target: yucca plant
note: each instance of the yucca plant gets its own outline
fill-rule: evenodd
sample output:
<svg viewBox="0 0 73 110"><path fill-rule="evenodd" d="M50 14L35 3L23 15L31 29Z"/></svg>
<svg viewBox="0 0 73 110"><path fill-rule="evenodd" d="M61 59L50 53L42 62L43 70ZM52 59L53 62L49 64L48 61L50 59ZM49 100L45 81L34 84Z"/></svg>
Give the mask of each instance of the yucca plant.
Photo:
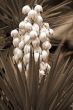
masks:
<svg viewBox="0 0 73 110"><path fill-rule="evenodd" d="M52 56L52 54L51 52L49 58L48 62L51 66L51 69L49 73L49 75L47 71L45 71L45 75L41 78L41 82L39 82L39 73L40 63L40 59L39 57L38 62L35 62L33 54L32 53L32 49L30 52L30 57L29 66L28 77L26 77L25 72L25 68L23 64L22 72L20 72L18 68L16 63L14 64L13 65L12 57L12 53L13 47L11 47L9 46L13 43L12 42L10 35L11 30L18 27L19 22L23 19L23 17L21 13L21 9L23 5L28 4L31 6L33 6L36 4L41 4L45 10L43 14L43 17L46 22L50 22L50 23L55 30L57 26L58 28L58 22L61 27L64 23L63 18L69 19L72 15L68 17L71 13L71 11L68 12L67 13L65 9L65 14L61 13L64 12L64 6L67 6L70 2L69 0L65 0L59 4L57 2L54 6L55 0L54 2L48 1L50 2L43 0L42 2L41 0L35 1L33 0L29 1L18 0L20 1L14 0L10 0L12 1L6 0L4 0L4 2L1 0L0 7L1 11L0 9L1 33L1 40L0 59L0 109L3 110L49 110L72 110L73 98L73 53L72 49L68 51L67 46L66 48L65 37L64 40L60 43L58 44L58 48ZM51 40L51 41L53 45L57 45L57 41L55 44L55 39ZM58 20L54 22L55 18L56 20L58 15ZM10 39L9 41L7 40ZM5 1L5 5L4 3ZM2 42L3 40L3 44ZM8 45L8 49L7 47Z"/></svg>

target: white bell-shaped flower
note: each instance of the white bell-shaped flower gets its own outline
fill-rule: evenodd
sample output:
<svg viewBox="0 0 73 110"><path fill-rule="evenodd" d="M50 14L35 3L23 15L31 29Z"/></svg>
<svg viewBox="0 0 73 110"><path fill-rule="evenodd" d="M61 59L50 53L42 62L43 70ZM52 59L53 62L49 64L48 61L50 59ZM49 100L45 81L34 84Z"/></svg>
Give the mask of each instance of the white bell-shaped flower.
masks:
<svg viewBox="0 0 73 110"><path fill-rule="evenodd" d="M15 29L11 31L11 37L18 37L18 33L19 34L17 29Z"/></svg>
<svg viewBox="0 0 73 110"><path fill-rule="evenodd" d="M32 27L32 30L37 32L38 36L39 34L39 29L40 31L39 26L39 25L35 23L34 23Z"/></svg>
<svg viewBox="0 0 73 110"><path fill-rule="evenodd" d="M17 52L17 56L21 59L23 57L23 53L21 49L20 48Z"/></svg>
<svg viewBox="0 0 73 110"><path fill-rule="evenodd" d="M36 38L36 39L32 41L33 48L39 47L40 43L40 42L39 38Z"/></svg>
<svg viewBox="0 0 73 110"><path fill-rule="evenodd" d="M22 12L24 15L28 13L31 9L29 5L26 5L22 8Z"/></svg>
<svg viewBox="0 0 73 110"><path fill-rule="evenodd" d="M50 71L51 67L48 63L44 64L46 65L46 68L48 72Z"/></svg>
<svg viewBox="0 0 73 110"><path fill-rule="evenodd" d="M28 44L27 43L24 47L24 54L30 53L31 46Z"/></svg>
<svg viewBox="0 0 73 110"><path fill-rule="evenodd" d="M39 70L39 77L41 77L45 75L45 72L43 70Z"/></svg>
<svg viewBox="0 0 73 110"><path fill-rule="evenodd" d="M36 18L36 22L40 27L43 23L43 19L39 14Z"/></svg>
<svg viewBox="0 0 73 110"><path fill-rule="evenodd" d="M40 32L45 32L46 28L42 26L40 30Z"/></svg>
<svg viewBox="0 0 73 110"><path fill-rule="evenodd" d="M48 55L47 51L43 50L42 53L42 59L45 63L48 59Z"/></svg>
<svg viewBox="0 0 73 110"><path fill-rule="evenodd" d="M45 29L44 31L48 39L50 36L50 34L48 29Z"/></svg>
<svg viewBox="0 0 73 110"><path fill-rule="evenodd" d="M36 12L37 10L37 13L43 12L43 9L41 5L36 5L34 9Z"/></svg>
<svg viewBox="0 0 73 110"><path fill-rule="evenodd" d="M37 32L32 30L30 33L30 37L33 41L37 36Z"/></svg>
<svg viewBox="0 0 73 110"><path fill-rule="evenodd" d="M13 61L15 61L14 64L15 62L18 63L19 59L19 58L17 54L16 53L13 57Z"/></svg>
<svg viewBox="0 0 73 110"><path fill-rule="evenodd" d="M19 24L19 29L25 29L25 22L23 21L22 20Z"/></svg>
<svg viewBox="0 0 73 110"><path fill-rule="evenodd" d="M42 50L40 46L35 48L34 49L34 53L37 53L42 54Z"/></svg>
<svg viewBox="0 0 73 110"><path fill-rule="evenodd" d="M48 39L50 35L49 30L44 27L43 26L40 30L40 33L44 32L46 35Z"/></svg>
<svg viewBox="0 0 73 110"><path fill-rule="evenodd" d="M31 24L31 20L27 17L29 16L25 17L24 22L27 23L25 22L30 22Z"/></svg>
<svg viewBox="0 0 73 110"><path fill-rule="evenodd" d="M36 15L37 17L37 12L34 10L30 10L28 14L28 18L34 20L35 20Z"/></svg>
<svg viewBox="0 0 73 110"><path fill-rule="evenodd" d="M47 40L47 37L45 32L41 32L39 38L41 42L43 42Z"/></svg>
<svg viewBox="0 0 73 110"><path fill-rule="evenodd" d="M30 35L26 34L25 33L24 39L24 43L27 44L30 42Z"/></svg>
<svg viewBox="0 0 73 110"><path fill-rule="evenodd" d="M53 29L49 29L49 32L52 36L54 33Z"/></svg>
<svg viewBox="0 0 73 110"><path fill-rule="evenodd" d="M39 53L36 53L35 51L34 56L35 62L37 62L39 58Z"/></svg>
<svg viewBox="0 0 73 110"><path fill-rule="evenodd" d="M23 53L21 49L17 48L15 48L14 51L14 57L15 55L19 58L22 58L23 57Z"/></svg>
<svg viewBox="0 0 73 110"><path fill-rule="evenodd" d="M13 43L14 47L17 47L19 45L20 39L17 37L13 39Z"/></svg>
<svg viewBox="0 0 73 110"><path fill-rule="evenodd" d="M46 66L44 62L41 62L40 65L40 70L46 71L44 70L46 70Z"/></svg>
<svg viewBox="0 0 73 110"><path fill-rule="evenodd" d="M25 34L26 30L25 32L25 29L19 29L19 37L20 37Z"/></svg>
<svg viewBox="0 0 73 110"><path fill-rule="evenodd" d="M26 54L25 54L23 58L24 65L26 66L29 62L30 57L30 53Z"/></svg>
<svg viewBox="0 0 73 110"><path fill-rule="evenodd" d="M23 40L19 43L19 48L22 49L23 49L24 45L25 44Z"/></svg>
<svg viewBox="0 0 73 110"><path fill-rule="evenodd" d="M17 65L20 72L22 72L22 62L20 60Z"/></svg>
<svg viewBox="0 0 73 110"><path fill-rule="evenodd" d="M13 53L15 55L16 55L18 50L19 50L18 46L17 48L14 48Z"/></svg>
<svg viewBox="0 0 73 110"><path fill-rule="evenodd" d="M49 27L49 23L44 23L44 25L46 28L47 29L51 28Z"/></svg>
<svg viewBox="0 0 73 110"><path fill-rule="evenodd" d="M42 45L42 49L46 50L51 48L51 43L49 41L45 41Z"/></svg>
<svg viewBox="0 0 73 110"><path fill-rule="evenodd" d="M25 23L25 29L26 33L27 31L31 31L32 29L32 24L30 22L26 22L28 23Z"/></svg>

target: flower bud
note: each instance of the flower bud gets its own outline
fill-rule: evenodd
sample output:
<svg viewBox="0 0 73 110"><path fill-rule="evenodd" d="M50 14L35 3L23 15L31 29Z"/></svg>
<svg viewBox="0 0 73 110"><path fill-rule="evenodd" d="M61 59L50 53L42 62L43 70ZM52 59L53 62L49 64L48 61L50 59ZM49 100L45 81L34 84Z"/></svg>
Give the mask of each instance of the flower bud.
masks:
<svg viewBox="0 0 73 110"><path fill-rule="evenodd" d="M36 5L34 9L36 11L38 12L36 13L43 12L43 9L41 5Z"/></svg>
<svg viewBox="0 0 73 110"><path fill-rule="evenodd" d="M34 48L39 47L40 43L40 42L39 38L36 38L36 39L32 41L32 44Z"/></svg>
<svg viewBox="0 0 73 110"><path fill-rule="evenodd" d="M40 32L45 32L46 28L42 26L40 30Z"/></svg>
<svg viewBox="0 0 73 110"><path fill-rule="evenodd" d="M47 29L51 28L49 26L49 23L44 23L45 28Z"/></svg>
<svg viewBox="0 0 73 110"><path fill-rule="evenodd" d="M31 24L31 20L27 17L29 16L25 17L24 21L25 23L30 22Z"/></svg>
<svg viewBox="0 0 73 110"><path fill-rule="evenodd" d="M32 29L32 24L28 22L26 23L25 24L25 31L31 31Z"/></svg>
<svg viewBox="0 0 73 110"><path fill-rule="evenodd" d="M42 42L46 41L47 37L45 32L41 32L39 38L41 42Z"/></svg>
<svg viewBox="0 0 73 110"><path fill-rule="evenodd" d="M42 52L42 60L45 62L47 62L48 58L48 54L44 49Z"/></svg>
<svg viewBox="0 0 73 110"><path fill-rule="evenodd" d="M16 48L14 48L13 53L14 55L18 53L16 52L20 49L18 47Z"/></svg>
<svg viewBox="0 0 73 110"><path fill-rule="evenodd" d="M24 45L24 41L21 41L19 44L19 48L22 49L23 49Z"/></svg>
<svg viewBox="0 0 73 110"><path fill-rule="evenodd" d="M30 42L30 37L27 33L24 38L24 43L27 44Z"/></svg>
<svg viewBox="0 0 73 110"><path fill-rule="evenodd" d="M47 28L45 31L47 37L49 38L50 36L49 30Z"/></svg>
<svg viewBox="0 0 73 110"><path fill-rule="evenodd" d="M29 5L27 5L22 8L22 12L24 15L28 13L31 9Z"/></svg>
<svg viewBox="0 0 73 110"><path fill-rule="evenodd" d="M15 48L14 51L14 56L16 56L21 59L23 57L23 53L21 49L17 48Z"/></svg>
<svg viewBox="0 0 73 110"><path fill-rule="evenodd" d="M26 44L24 48L24 54L30 53L30 45Z"/></svg>
<svg viewBox="0 0 73 110"><path fill-rule="evenodd" d="M26 54L25 54L23 58L24 65L26 66L29 62L30 57L30 53Z"/></svg>
<svg viewBox="0 0 73 110"><path fill-rule="evenodd" d="M50 71L51 67L48 63L44 64L46 65L46 68L48 72Z"/></svg>
<svg viewBox="0 0 73 110"><path fill-rule="evenodd" d="M28 18L34 20L35 20L36 15L37 17L37 12L34 10L30 10L28 14Z"/></svg>
<svg viewBox="0 0 73 110"><path fill-rule="evenodd" d="M35 31L31 31L30 33L30 37L33 41L37 36L37 32Z"/></svg>
<svg viewBox="0 0 73 110"><path fill-rule="evenodd" d="M18 59L19 57L20 59L23 57L23 53L21 49L20 48L17 52Z"/></svg>
<svg viewBox="0 0 73 110"><path fill-rule="evenodd" d="M38 36L39 34L39 25L35 23L34 23L32 27L32 30L37 32Z"/></svg>
<svg viewBox="0 0 73 110"><path fill-rule="evenodd" d="M18 36L18 32L17 29L15 29L11 31L11 37L17 37Z"/></svg>
<svg viewBox="0 0 73 110"><path fill-rule="evenodd" d="M14 37L13 42L14 47L17 47L19 45L20 39L19 38L15 38Z"/></svg>
<svg viewBox="0 0 73 110"><path fill-rule="evenodd" d="M41 26L43 22L43 19L40 15L36 17L36 23L40 26Z"/></svg>
<svg viewBox="0 0 73 110"><path fill-rule="evenodd" d="M49 41L45 41L42 45L42 47L45 51L46 50L51 48L51 43Z"/></svg>
<svg viewBox="0 0 73 110"><path fill-rule="evenodd" d="M19 60L19 57L16 55L14 55L13 59L17 64Z"/></svg>
<svg viewBox="0 0 73 110"><path fill-rule="evenodd" d="M25 34L25 29L19 29L19 36L20 34L19 38L20 37Z"/></svg>
<svg viewBox="0 0 73 110"><path fill-rule="evenodd" d="M19 29L25 29L25 22L23 21L22 20L19 24Z"/></svg>

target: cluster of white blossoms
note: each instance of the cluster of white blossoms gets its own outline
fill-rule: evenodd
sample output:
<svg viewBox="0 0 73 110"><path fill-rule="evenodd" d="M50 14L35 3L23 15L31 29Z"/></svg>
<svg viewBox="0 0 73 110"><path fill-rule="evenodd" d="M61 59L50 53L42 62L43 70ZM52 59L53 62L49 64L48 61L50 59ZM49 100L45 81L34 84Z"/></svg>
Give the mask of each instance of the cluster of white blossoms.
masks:
<svg viewBox="0 0 73 110"><path fill-rule="evenodd" d="M13 57L13 62L14 60L17 64L20 71L22 71L22 62L25 65L26 69L27 72L29 68L29 65L30 51L31 45L34 51L34 56L35 62L37 62L40 54L40 69L39 71L40 75L44 75L45 73L46 68L49 72L50 68L50 65L47 63L49 54L49 49L51 48L51 44L49 39L52 34L53 34L53 30L50 28L48 23L44 22L42 17L41 14L43 11L43 10L42 6L38 5L35 6L34 9L31 9L29 5L27 5L22 8L22 13L26 16L23 21L22 20L19 24L19 30L15 29L11 31L11 37L13 37L14 53L13 51L14 56Z"/></svg>

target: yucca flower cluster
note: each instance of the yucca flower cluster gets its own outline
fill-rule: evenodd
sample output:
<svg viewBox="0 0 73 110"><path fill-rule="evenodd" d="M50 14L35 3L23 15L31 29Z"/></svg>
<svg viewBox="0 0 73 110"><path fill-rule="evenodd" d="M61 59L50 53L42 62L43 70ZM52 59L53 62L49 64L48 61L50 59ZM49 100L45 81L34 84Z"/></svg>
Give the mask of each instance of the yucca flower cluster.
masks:
<svg viewBox="0 0 73 110"><path fill-rule="evenodd" d="M11 37L13 37L13 43L14 47L15 47L13 52L14 56L13 57L13 61L17 63L19 70L22 71L22 63L23 63L26 69L26 73L28 71L29 67L30 52L31 48L32 47L34 54L35 63L36 62L37 62L40 55L40 68L39 73L43 75L44 75L46 70L50 70L50 65L48 63L49 50L51 47L50 39L49 39L53 33L53 30L50 28L48 23L44 22L42 17L41 14L43 11L43 9L41 5L36 5L32 10L29 5L27 5L22 8L22 12L24 15L28 15L24 18L24 20L19 23L19 30L15 29L11 31Z"/></svg>

